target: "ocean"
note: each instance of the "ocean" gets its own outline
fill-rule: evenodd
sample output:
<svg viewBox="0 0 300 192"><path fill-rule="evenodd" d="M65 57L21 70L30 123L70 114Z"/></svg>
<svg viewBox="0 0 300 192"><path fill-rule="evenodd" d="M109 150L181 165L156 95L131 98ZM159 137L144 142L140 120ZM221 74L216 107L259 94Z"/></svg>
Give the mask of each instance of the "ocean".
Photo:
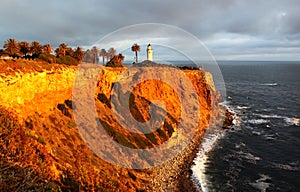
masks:
<svg viewBox="0 0 300 192"><path fill-rule="evenodd" d="M249 191L253 192L270 191L300 191L300 62L257 62L236 61L232 62L218 62L224 78L227 94L224 104L236 113L235 124L230 130L211 130L205 137L200 151L192 169L194 181L200 191L240 191L245 192Z"/></svg>

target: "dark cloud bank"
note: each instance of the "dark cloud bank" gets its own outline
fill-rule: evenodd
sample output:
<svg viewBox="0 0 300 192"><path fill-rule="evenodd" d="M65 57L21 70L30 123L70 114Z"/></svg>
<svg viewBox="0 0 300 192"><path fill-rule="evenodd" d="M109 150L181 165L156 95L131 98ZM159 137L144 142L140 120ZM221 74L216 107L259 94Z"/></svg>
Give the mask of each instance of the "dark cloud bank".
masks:
<svg viewBox="0 0 300 192"><path fill-rule="evenodd" d="M108 1L104 0L78 1L61 1L55 0L49 1L27 0L1 0L0 5L0 43L7 39L13 37L19 40L49 42L55 47L61 42L65 42L71 46L89 46L107 34L121 27L141 23L161 23L178 26L191 33L204 42L217 59L276 60L300 60L300 0L275 0L265 1L255 0L251 1L241 0L233 0L211 1L202 0L180 1L168 0L160 1L156 0L148 1L133 0L129 1Z"/></svg>

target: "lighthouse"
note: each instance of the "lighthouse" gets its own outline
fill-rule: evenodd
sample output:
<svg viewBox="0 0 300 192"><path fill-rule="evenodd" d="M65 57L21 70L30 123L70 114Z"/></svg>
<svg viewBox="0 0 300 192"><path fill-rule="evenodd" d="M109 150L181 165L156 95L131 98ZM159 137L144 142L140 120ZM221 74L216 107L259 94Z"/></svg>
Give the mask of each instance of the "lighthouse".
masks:
<svg viewBox="0 0 300 192"><path fill-rule="evenodd" d="M152 61L152 47L150 43L147 47L147 60Z"/></svg>

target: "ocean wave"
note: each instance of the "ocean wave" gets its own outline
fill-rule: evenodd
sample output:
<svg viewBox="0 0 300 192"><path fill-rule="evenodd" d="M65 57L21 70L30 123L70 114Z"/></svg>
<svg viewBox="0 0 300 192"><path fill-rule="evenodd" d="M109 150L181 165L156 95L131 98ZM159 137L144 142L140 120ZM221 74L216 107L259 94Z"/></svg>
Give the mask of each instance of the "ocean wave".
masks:
<svg viewBox="0 0 300 192"><path fill-rule="evenodd" d="M268 140L276 140L277 138L277 136L273 134L267 134L269 135L264 135L265 139Z"/></svg>
<svg viewBox="0 0 300 192"><path fill-rule="evenodd" d="M258 136L259 136L263 133L256 131L252 131L252 134Z"/></svg>
<svg viewBox="0 0 300 192"><path fill-rule="evenodd" d="M239 104L236 108L240 110L249 109L251 107L247 106L239 106Z"/></svg>
<svg viewBox="0 0 300 192"><path fill-rule="evenodd" d="M268 115L264 114L260 114L254 113L253 114L258 116L262 118L268 118L266 119L274 118L279 119L277 118L282 118L282 119L287 117L283 116L282 116L274 114Z"/></svg>
<svg viewBox="0 0 300 192"><path fill-rule="evenodd" d="M260 118L264 118L262 119L258 119L250 120L246 121L249 122L253 124L257 124L268 123L268 119L283 119L285 123L289 126L293 125L300 126L300 119L295 117L279 116L281 115L272 114L268 115L264 114L253 113L253 115L259 116Z"/></svg>
<svg viewBox="0 0 300 192"><path fill-rule="evenodd" d="M278 86L278 83L263 83L259 85L268 86Z"/></svg>
<svg viewBox="0 0 300 192"><path fill-rule="evenodd" d="M259 189L262 192L266 192L270 185L272 185L268 182L265 181L272 179L271 178L271 177L267 175L263 174L260 174L260 176L261 178L257 180L253 183L248 183L255 188Z"/></svg>
<svg viewBox="0 0 300 192"><path fill-rule="evenodd" d="M257 124L265 124L271 122L269 120L263 119L250 119L246 121L248 123L255 124L259 125Z"/></svg>
<svg viewBox="0 0 300 192"><path fill-rule="evenodd" d="M273 163L273 165L272 163L273 167L284 170L291 171L299 171L299 166L298 166L294 164L287 164Z"/></svg>
<svg viewBox="0 0 300 192"><path fill-rule="evenodd" d="M246 145L246 144L242 142L238 144L235 144L235 148L239 149L240 148L247 146Z"/></svg>
<svg viewBox="0 0 300 192"><path fill-rule="evenodd" d="M286 110L286 108L282 107L277 107L278 110Z"/></svg>
<svg viewBox="0 0 300 192"><path fill-rule="evenodd" d="M273 110L270 108L264 108L260 110L267 112L269 112Z"/></svg>
<svg viewBox="0 0 300 192"><path fill-rule="evenodd" d="M241 151L239 151L235 153L237 154L237 155L250 163L256 164L256 162L261 160L261 158L257 156L255 156L252 154L247 152Z"/></svg>
<svg viewBox="0 0 300 192"><path fill-rule="evenodd" d="M299 126L300 124L300 119L299 118L295 118L285 117L284 120L288 125L294 125Z"/></svg>
<svg viewBox="0 0 300 192"><path fill-rule="evenodd" d="M215 144L218 139L224 136L224 132L220 132L220 131L216 133L210 133L206 134L201 144L201 148L198 153L197 156L197 157L194 161L195 165L192 167L193 175L194 182L199 184L200 185L198 190L202 191L203 192L208 192L209 190L209 181L206 174L206 170L208 159L208 155L207 157L208 152L212 150Z"/></svg>

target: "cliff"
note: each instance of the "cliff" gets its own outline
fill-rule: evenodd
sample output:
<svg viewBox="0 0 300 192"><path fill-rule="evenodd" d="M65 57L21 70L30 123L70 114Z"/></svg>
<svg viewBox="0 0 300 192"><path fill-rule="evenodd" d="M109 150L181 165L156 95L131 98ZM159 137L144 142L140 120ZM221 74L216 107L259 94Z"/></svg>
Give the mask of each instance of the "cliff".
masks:
<svg viewBox="0 0 300 192"><path fill-rule="evenodd" d="M31 61L21 60L14 61L13 59L6 62L1 61L0 86L0 102L3 107L14 109L20 120L26 119L26 117L34 113L45 113L57 106L58 103L62 103L71 96L74 79L76 72L76 67L64 67L57 65L49 65Z"/></svg>
<svg viewBox="0 0 300 192"><path fill-rule="evenodd" d="M127 68L99 68L91 66L78 70L78 68L20 60L0 61L0 174L0 190L50 190L93 191L97 190L110 191L176 190L190 188L186 182L190 176L190 167L202 137L211 120L216 118L219 112L218 105L220 97L214 86L211 75L207 72L199 70L182 70L194 88L187 88L184 82L175 82L173 86L158 80L160 75L156 71L173 70L163 67L159 67L154 70L148 70L144 78L150 75L153 79L137 83L133 90L127 89L114 92L114 87L118 87L120 83L130 86L133 78L143 76L144 72L137 68L133 68L123 75ZM138 159L144 159L129 151L117 152L111 148L111 143L104 140L102 144L109 152L111 162L107 162L97 156L99 152L86 147L96 143L87 143L86 139L92 136L101 137L95 133L84 134L78 123L78 119L87 117L86 114L76 117L75 111L83 108L85 103L80 102L84 97L93 98L98 121L100 122L108 135L117 143L133 149L147 149L154 148L175 137L179 141L183 140L180 123L189 128L191 122L184 119L180 116L184 113L196 122L195 133L191 138L191 142L170 160L156 167L152 167L156 159L147 157L145 162ZM159 117L166 115L164 122L156 131L143 134L126 130L122 127L122 123L132 124L134 120L142 123L151 119L151 101L161 100L164 105L156 104ZM122 104L126 95L129 97L130 113L134 118L130 121L119 112L115 113L114 108L123 111ZM122 164L130 168L136 168L132 163L137 163L145 169L128 169L113 165L120 163L116 157L121 157L124 152L133 159L122 159ZM184 109L181 103L183 99L199 103L199 112L193 112L197 106L192 109ZM195 91L196 95L180 96L186 92ZM74 87L81 91L74 97ZM89 91L82 91L89 85ZM184 87L176 91L174 87ZM173 79L180 78L174 74ZM96 84L89 84L91 80ZM76 101L72 101L75 97Z"/></svg>

